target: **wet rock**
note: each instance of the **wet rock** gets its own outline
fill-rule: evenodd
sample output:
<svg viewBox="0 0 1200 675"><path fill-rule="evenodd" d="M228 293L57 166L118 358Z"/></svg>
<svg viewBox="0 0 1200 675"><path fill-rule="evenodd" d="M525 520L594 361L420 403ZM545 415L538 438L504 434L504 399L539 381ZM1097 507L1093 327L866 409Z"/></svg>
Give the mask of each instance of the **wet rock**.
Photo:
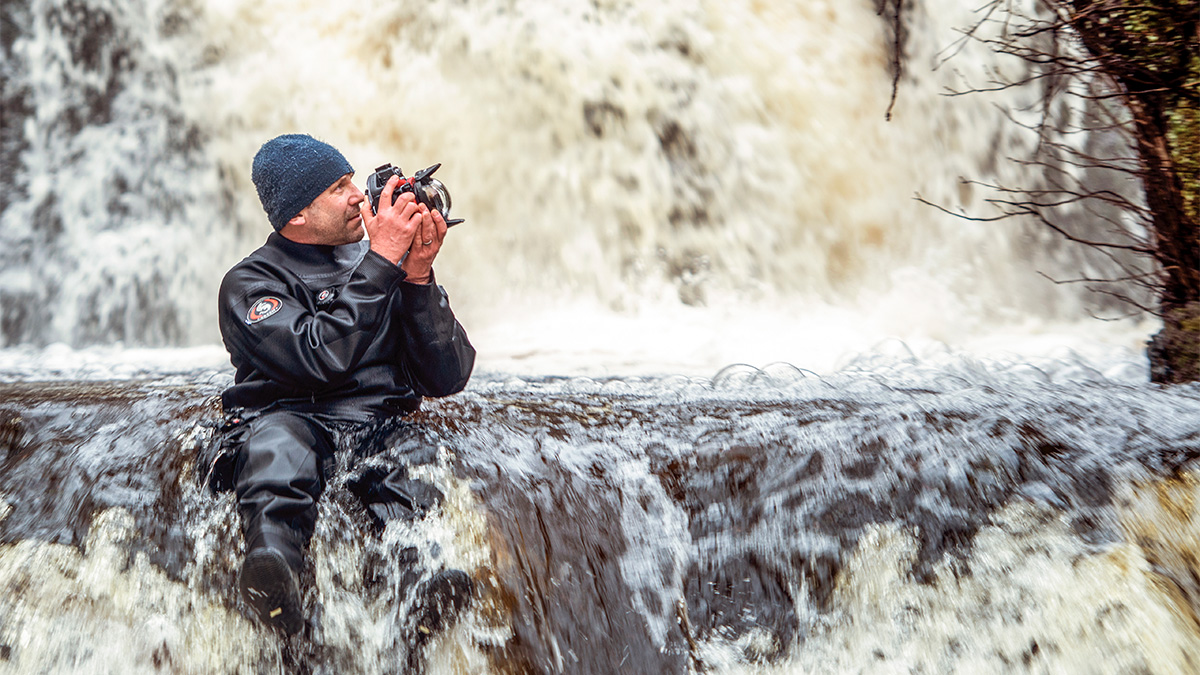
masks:
<svg viewBox="0 0 1200 675"><path fill-rule="evenodd" d="M715 565L708 561L693 566L688 575L685 590L685 597L694 637L708 639L715 635L734 641L747 636L754 638L746 642L747 658L752 661L772 660L782 654L796 633L798 622L786 577L759 556L752 553L743 556L726 559Z"/></svg>
<svg viewBox="0 0 1200 675"><path fill-rule="evenodd" d="M11 454L17 452L22 444L25 435L23 420L18 413L5 411L0 413L0 462Z"/></svg>

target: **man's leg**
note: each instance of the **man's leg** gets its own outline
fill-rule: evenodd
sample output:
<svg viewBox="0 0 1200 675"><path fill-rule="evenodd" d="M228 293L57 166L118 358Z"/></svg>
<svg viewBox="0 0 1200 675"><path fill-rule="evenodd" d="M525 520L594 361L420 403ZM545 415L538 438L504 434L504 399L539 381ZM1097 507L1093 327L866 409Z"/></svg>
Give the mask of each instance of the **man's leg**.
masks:
<svg viewBox="0 0 1200 675"><path fill-rule="evenodd" d="M391 521L411 522L421 519L443 502L444 496L434 485L409 477L408 467L436 462L438 437L422 426L393 418L365 428L355 453L359 466L353 471L356 475L347 482L347 487L363 504L379 532ZM415 593L415 602L407 619L414 646L419 646L452 623L470 602L473 586L470 576L461 570L444 568L424 572L419 566L420 562L416 547L403 550L397 561L401 568L393 571L404 593Z"/></svg>
<svg viewBox="0 0 1200 675"><path fill-rule="evenodd" d="M238 500L247 552L240 579L242 596L256 611L262 620L291 634L303 627L303 620L297 576L303 566L303 551L314 531L317 512L316 503L325 485L320 460L333 452L332 440L327 430L312 419L298 413L276 411L251 420L241 436L235 471L234 487Z"/></svg>

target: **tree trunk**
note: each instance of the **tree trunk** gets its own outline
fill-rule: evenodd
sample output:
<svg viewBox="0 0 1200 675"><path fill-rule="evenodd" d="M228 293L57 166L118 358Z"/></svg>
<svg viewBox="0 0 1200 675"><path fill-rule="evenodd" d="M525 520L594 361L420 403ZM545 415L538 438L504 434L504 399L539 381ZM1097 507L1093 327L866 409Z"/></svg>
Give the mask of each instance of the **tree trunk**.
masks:
<svg viewBox="0 0 1200 675"><path fill-rule="evenodd" d="M1164 313L1162 330L1150 339L1147 352L1150 362L1151 381L1159 383L1179 383L1200 381L1200 302L1195 302L1172 309Z"/></svg>
<svg viewBox="0 0 1200 675"><path fill-rule="evenodd" d="M1126 101L1134 119L1139 153L1143 168L1143 186L1153 230L1155 254L1162 276L1159 304L1164 328L1150 340L1148 351L1151 368L1151 381L1165 383L1200 382L1200 251L1197 223L1185 211L1182 182L1172 160L1168 140L1165 116L1141 97L1130 95Z"/></svg>
<svg viewBox="0 0 1200 675"><path fill-rule="evenodd" d="M1122 88L1122 98L1132 116L1134 137L1141 165L1140 174L1150 220L1153 253L1160 271L1159 308L1164 328L1148 342L1152 382L1173 383L1200 381L1200 235L1195 208L1188 208L1183 177L1182 154L1195 144L1196 124L1179 123L1172 134L1171 113L1194 105L1196 62L1190 48L1194 37L1188 32L1200 31L1194 12L1186 3L1150 3L1141 5L1122 1L1072 0L1072 23L1084 44ZM1156 28L1183 26L1180 39L1166 41L1179 49L1164 57L1154 52L1158 40L1145 40Z"/></svg>

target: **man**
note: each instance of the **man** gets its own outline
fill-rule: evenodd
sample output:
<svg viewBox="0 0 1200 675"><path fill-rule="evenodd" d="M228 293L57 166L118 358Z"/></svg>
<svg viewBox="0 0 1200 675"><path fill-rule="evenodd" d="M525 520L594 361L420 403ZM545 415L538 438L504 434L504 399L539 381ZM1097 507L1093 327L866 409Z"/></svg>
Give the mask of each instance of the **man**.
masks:
<svg viewBox="0 0 1200 675"><path fill-rule="evenodd" d="M427 209L408 192L391 202L400 180L393 176L382 190L377 215L352 181L354 170L338 150L305 134L282 135L263 144L253 160L252 179L274 232L264 245L226 273L219 294L220 330L236 370L235 384L223 393L222 402L227 414L226 456L233 459L231 482L237 496L247 550L239 581L242 596L263 621L292 635L304 625L298 582L306 547L315 527L317 501L327 481L323 467L333 455L337 434L352 425L368 425L416 411L423 396L444 396L463 390L472 370L475 353L431 270L448 229L441 213ZM465 589L465 574L442 580L442 593Z"/></svg>

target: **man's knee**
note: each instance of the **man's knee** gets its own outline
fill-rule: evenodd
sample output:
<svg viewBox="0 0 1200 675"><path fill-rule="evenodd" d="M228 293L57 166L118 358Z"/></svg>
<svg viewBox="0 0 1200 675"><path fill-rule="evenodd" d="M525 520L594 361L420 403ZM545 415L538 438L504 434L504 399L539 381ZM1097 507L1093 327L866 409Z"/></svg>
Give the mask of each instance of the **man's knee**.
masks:
<svg viewBox="0 0 1200 675"><path fill-rule="evenodd" d="M315 518L315 505L323 490L325 479L321 467L321 458L332 454L332 441L327 430L317 422L299 414L281 411L268 414L250 421L244 435L239 439L233 483L243 520L243 526L253 530L257 522L273 522L298 532L304 539L310 534Z"/></svg>
<svg viewBox="0 0 1200 675"><path fill-rule="evenodd" d="M245 480L259 478L278 480L292 477L304 481L310 480L323 481L320 470L321 458L333 454L332 442L328 432L317 422L301 414L278 410L247 422L248 427L237 441L234 481L240 486Z"/></svg>

